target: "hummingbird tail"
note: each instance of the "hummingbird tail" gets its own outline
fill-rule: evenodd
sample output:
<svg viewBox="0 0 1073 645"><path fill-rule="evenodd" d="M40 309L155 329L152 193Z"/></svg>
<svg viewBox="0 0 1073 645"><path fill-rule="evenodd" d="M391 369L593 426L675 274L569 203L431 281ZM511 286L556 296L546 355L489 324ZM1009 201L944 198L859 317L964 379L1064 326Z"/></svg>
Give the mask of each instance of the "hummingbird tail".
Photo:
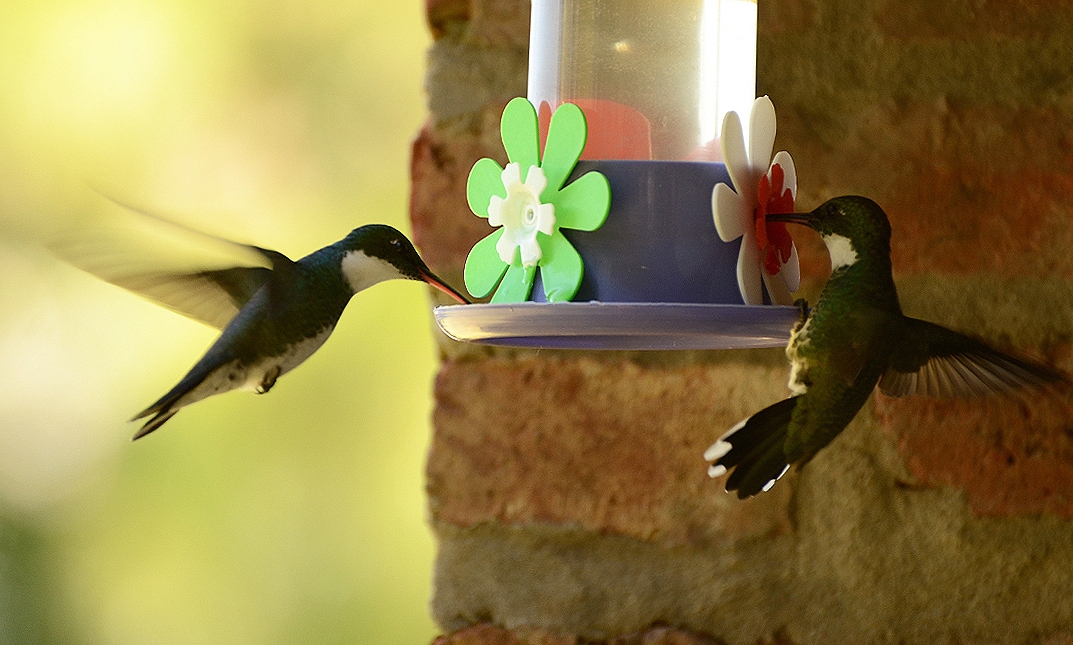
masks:
<svg viewBox="0 0 1073 645"><path fill-rule="evenodd" d="M770 489L788 470L789 464L784 448L793 411L798 402L798 397L791 397L765 408L739 423L731 429L705 452L705 459L712 462L708 472L711 477L719 477L733 469L725 484L727 492L736 491L740 500Z"/></svg>
<svg viewBox="0 0 1073 645"><path fill-rule="evenodd" d="M178 412L178 409L168 409L158 412L147 422L143 426L132 438L132 441L137 440L149 434L157 429Z"/></svg>

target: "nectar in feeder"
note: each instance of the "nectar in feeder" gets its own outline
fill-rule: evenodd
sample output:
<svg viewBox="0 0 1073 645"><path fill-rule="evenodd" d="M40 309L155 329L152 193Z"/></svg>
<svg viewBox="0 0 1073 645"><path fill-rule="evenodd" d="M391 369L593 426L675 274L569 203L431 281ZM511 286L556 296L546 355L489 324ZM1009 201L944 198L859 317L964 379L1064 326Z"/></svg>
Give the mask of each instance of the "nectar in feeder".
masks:
<svg viewBox="0 0 1073 645"><path fill-rule="evenodd" d="M686 0L672 3L641 0L532 0L528 98L546 115L562 102L576 103L586 114L590 138L582 159L720 160L715 140L726 112L733 110L747 116L755 96L756 0Z"/></svg>

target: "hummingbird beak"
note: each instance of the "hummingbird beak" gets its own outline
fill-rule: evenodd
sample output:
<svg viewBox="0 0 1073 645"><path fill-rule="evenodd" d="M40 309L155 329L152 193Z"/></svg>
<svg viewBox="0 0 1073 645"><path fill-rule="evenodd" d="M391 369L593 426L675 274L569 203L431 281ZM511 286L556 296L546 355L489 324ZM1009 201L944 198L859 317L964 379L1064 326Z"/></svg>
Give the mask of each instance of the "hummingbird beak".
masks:
<svg viewBox="0 0 1073 645"><path fill-rule="evenodd" d="M810 212L798 212L796 213L770 213L766 215L766 220L770 222L778 222L798 224L814 228L816 218L814 214Z"/></svg>
<svg viewBox="0 0 1073 645"><path fill-rule="evenodd" d="M419 275L420 279L457 300L461 304L471 304L469 300L425 267L419 270Z"/></svg>

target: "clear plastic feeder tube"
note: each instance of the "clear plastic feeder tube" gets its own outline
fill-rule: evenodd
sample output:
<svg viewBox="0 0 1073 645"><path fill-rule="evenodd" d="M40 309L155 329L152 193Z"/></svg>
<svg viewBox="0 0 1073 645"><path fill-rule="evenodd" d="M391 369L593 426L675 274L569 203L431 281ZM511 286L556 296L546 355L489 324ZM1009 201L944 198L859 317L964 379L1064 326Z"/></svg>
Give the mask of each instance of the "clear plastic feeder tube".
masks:
<svg viewBox="0 0 1073 645"><path fill-rule="evenodd" d="M757 0L532 0L528 98L539 108L544 101L552 109L563 102L576 103L585 111L590 127L590 144L585 159L718 160L718 134L725 112L735 110L746 119L755 96Z"/></svg>

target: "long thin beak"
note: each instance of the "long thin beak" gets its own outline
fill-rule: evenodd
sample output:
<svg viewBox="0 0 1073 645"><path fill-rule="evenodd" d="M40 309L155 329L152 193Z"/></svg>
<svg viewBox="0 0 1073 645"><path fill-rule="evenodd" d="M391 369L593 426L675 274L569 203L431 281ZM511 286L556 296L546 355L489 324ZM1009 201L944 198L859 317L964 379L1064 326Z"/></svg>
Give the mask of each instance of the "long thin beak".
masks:
<svg viewBox="0 0 1073 645"><path fill-rule="evenodd" d="M430 285L451 296L461 304L471 304L468 299L429 270L425 269L419 273L422 280Z"/></svg>
<svg viewBox="0 0 1073 645"><path fill-rule="evenodd" d="M815 222L815 216L811 213L802 213L771 213L766 216L767 221L799 224L807 226L811 228Z"/></svg>

